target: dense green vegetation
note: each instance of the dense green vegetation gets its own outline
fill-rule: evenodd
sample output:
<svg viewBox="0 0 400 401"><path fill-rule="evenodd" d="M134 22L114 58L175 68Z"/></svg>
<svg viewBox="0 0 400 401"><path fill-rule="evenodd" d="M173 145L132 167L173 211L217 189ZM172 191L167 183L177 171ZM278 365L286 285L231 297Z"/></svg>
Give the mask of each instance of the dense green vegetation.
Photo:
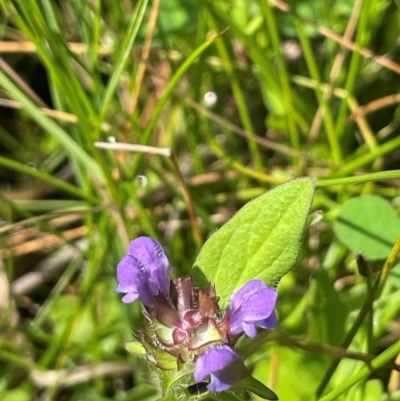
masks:
<svg viewBox="0 0 400 401"><path fill-rule="evenodd" d="M264 332L256 340L242 339L237 349L257 378L273 389L282 400L340 400L355 401L400 400L398 377L400 286L400 266L395 265L396 240L400 233L399 207L400 159L399 91L400 87L399 0L290 0L191 0L116 1L112 0L1 0L0 90L0 398L4 401L49 400L156 400L161 396L148 383L146 361L128 355L123 346L141 323L140 305L123 305L115 291L115 269L130 240L142 234L157 238L164 246L177 275L187 275L205 239L251 199L294 177L315 176L317 189L301 253L293 270L278 284L278 330ZM367 263L359 259L360 274L354 255L364 253Z"/></svg>

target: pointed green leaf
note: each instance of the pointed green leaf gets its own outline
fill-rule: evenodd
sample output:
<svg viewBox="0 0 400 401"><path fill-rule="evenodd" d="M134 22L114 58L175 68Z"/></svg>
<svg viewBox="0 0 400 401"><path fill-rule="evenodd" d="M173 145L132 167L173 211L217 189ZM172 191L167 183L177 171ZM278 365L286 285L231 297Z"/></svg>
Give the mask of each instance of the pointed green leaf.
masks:
<svg viewBox="0 0 400 401"><path fill-rule="evenodd" d="M135 340L131 340L133 341L129 341L125 342L124 346L126 351L133 355L142 355L142 356L146 355L146 351L144 346L139 342Z"/></svg>
<svg viewBox="0 0 400 401"><path fill-rule="evenodd" d="M289 181L281 185L248 203L227 223L206 242L194 264L193 273L195 284L199 286L205 286L210 282L215 283L217 293L221 300L221 305L225 306L228 299L231 294L249 280L257 278L263 280L270 286L276 286L280 279L284 275L293 267L300 249L303 230L306 223L315 189L315 182L313 178L306 177Z"/></svg>
<svg viewBox="0 0 400 401"><path fill-rule="evenodd" d="M269 400L279 400L278 396L270 389L262 383L253 377L249 375L243 378L237 383L230 388L233 390L237 388L242 388L250 391L262 398Z"/></svg>

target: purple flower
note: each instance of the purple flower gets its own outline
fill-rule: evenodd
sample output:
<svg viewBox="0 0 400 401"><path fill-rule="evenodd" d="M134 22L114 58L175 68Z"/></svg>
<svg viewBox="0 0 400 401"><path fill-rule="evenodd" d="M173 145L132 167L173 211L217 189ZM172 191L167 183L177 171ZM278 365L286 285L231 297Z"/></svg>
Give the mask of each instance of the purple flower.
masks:
<svg viewBox="0 0 400 401"><path fill-rule="evenodd" d="M256 326L268 329L273 329L276 325L276 315L274 309L277 298L276 290L268 287L262 280L250 280L230 297L230 305L228 311L230 325L229 334L233 336L239 336L244 332L250 337L254 338L257 334Z"/></svg>
<svg viewBox="0 0 400 401"><path fill-rule="evenodd" d="M140 237L131 242L128 249L127 255L122 258L117 267L117 277L118 285L115 291L121 293L127 293L121 300L125 303L129 303L138 299L147 306L152 307L154 303L154 297L160 293L169 294L170 282L168 271L170 268L169 262L162 247L159 242L149 237Z"/></svg>
<svg viewBox="0 0 400 401"><path fill-rule="evenodd" d="M229 346L225 345L220 347L211 348L202 355L197 358L194 374L194 378L198 383L204 380L206 376L210 375L211 380L207 388L209 391L220 392L225 390L237 382L248 373L244 364L239 355L234 352Z"/></svg>

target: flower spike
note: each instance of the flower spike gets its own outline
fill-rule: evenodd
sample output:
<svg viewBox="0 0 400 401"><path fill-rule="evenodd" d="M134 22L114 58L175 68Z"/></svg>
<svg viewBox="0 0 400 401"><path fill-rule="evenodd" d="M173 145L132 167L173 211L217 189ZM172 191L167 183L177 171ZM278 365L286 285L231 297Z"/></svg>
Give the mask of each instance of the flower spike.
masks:
<svg viewBox="0 0 400 401"><path fill-rule="evenodd" d="M183 396L187 394L201 394L207 391L221 392L231 388L249 390L266 399L278 399L274 393L251 377L242 360L233 348L239 337L244 333L251 337L257 336L257 327L272 329L276 324L275 305L277 298L276 289L268 288L262 280L250 280L231 296L229 310L220 310L216 289L211 282L206 288L196 288L191 277L180 277L170 281L168 270L172 269L162 247L155 239L148 237L140 237L131 242L126 255L122 258L117 267L117 277L118 285L115 291L124 294L122 301L127 304L139 300L144 306L142 312L144 317L142 325L135 333L135 340L127 343L126 350L135 355L144 356L163 382L163 396L169 394L175 381ZM182 384L189 384L193 377L196 382L183 390Z"/></svg>

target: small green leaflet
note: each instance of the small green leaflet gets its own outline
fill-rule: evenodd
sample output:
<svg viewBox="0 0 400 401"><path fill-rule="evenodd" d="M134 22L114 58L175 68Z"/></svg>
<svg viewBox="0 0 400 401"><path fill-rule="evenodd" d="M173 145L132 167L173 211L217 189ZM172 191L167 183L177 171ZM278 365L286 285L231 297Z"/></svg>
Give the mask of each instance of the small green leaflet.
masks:
<svg viewBox="0 0 400 401"><path fill-rule="evenodd" d="M210 237L201 250L194 264L192 272L196 286L205 287L210 282L215 284L217 293L220 298L220 306L225 307L231 294L249 280L254 279L262 279L270 286L276 286L281 278L293 267L300 250L303 232L313 199L315 188L315 181L311 176L288 181L248 203L227 223L219 230Z"/></svg>
<svg viewBox="0 0 400 401"><path fill-rule="evenodd" d="M400 233L400 220L395 210L387 200L377 195L363 195L349 200L343 204L333 225L334 231L338 239L348 247L351 251L362 254L369 260L374 260L385 259L389 254Z"/></svg>

